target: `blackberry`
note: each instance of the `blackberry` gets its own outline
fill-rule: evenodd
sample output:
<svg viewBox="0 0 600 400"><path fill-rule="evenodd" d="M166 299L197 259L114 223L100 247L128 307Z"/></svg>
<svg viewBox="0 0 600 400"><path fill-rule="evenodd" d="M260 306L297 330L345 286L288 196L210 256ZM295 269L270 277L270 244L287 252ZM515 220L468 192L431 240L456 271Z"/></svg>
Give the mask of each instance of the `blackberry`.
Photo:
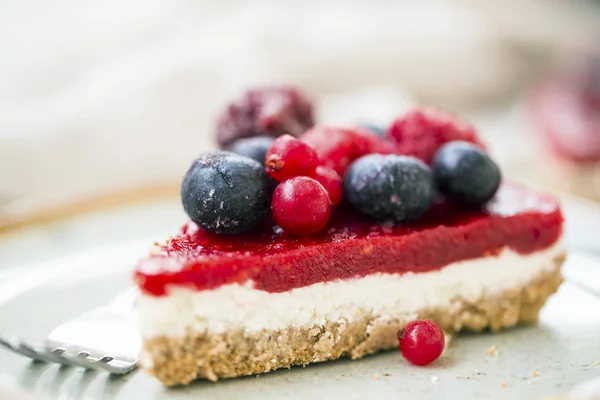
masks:
<svg viewBox="0 0 600 400"><path fill-rule="evenodd" d="M294 88L283 86L258 87L247 91L240 98L229 105L219 117L216 129L216 137L218 144L224 149L239 139L260 136L278 137L284 134L289 134L295 137L302 135L306 130L314 125L313 108L311 101L301 92Z"/></svg>

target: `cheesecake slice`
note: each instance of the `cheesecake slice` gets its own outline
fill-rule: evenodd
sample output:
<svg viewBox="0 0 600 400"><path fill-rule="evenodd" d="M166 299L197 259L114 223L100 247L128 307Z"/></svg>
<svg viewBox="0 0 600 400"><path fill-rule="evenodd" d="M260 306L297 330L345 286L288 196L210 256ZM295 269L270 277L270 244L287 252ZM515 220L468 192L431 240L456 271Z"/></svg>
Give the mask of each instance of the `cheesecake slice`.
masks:
<svg viewBox="0 0 600 400"><path fill-rule="evenodd" d="M562 215L558 202L554 198L505 182L490 202L482 209L468 209L445 202L436 203L422 218L410 224L393 224L378 223L347 207L336 208L326 229L310 237L295 237L283 234L269 218L254 230L233 235L214 234L201 229L191 221L180 232L152 250L137 266L135 279L143 294L139 303L140 326L144 341L142 363L144 368L166 385L186 384L201 377L211 380L263 373L278 369L347 357L354 359L398 346L397 334L408 322L418 319L431 319L446 331L498 329L536 320L539 310L561 282L560 267L565 258Z"/></svg>

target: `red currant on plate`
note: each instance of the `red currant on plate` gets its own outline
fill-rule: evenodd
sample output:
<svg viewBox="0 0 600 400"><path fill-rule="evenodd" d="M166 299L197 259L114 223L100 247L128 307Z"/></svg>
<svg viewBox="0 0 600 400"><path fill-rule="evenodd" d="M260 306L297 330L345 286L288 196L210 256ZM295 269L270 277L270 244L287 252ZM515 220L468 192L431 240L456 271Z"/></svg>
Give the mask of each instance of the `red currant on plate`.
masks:
<svg viewBox="0 0 600 400"><path fill-rule="evenodd" d="M398 335L400 351L405 359L411 363L417 365L427 365L434 361L442 354L445 344L445 340L444 335L440 327L432 321L428 320L416 320L408 324Z"/></svg>
<svg viewBox="0 0 600 400"><path fill-rule="evenodd" d="M324 187L314 179L304 176L289 179L279 184L275 190L272 201L272 212L275 222L286 232L293 235L302 236L306 236L317 232L323 229L329 220L331 213L331 203L329 195Z"/></svg>
<svg viewBox="0 0 600 400"><path fill-rule="evenodd" d="M316 152L314 148L290 135L283 135L274 140L266 155L265 164L270 175L280 183L287 179L298 176L309 176L313 174L318 165L319 160Z"/></svg>

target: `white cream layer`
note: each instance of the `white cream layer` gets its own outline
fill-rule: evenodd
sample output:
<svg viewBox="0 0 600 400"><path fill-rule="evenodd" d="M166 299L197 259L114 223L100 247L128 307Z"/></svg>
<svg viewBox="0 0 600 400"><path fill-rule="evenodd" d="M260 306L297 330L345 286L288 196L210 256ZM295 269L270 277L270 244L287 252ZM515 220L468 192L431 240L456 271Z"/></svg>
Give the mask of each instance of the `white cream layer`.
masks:
<svg viewBox="0 0 600 400"><path fill-rule="evenodd" d="M174 288L169 295L160 297L142 296L139 303L139 315L142 335L146 338L158 336L180 337L187 333L208 331L218 333L243 326L247 331L274 330L283 328L322 325L327 321L353 320L367 314L410 317L420 310L429 308L446 307L457 297L475 301L487 295L525 285L542 272L554 268L553 259L564 252L564 244L560 241L548 248L529 255L522 255L507 249L499 255L453 263L437 271L416 274L408 273L401 275L376 274L354 279L319 283L281 293L271 293L254 289L251 284L228 284L213 290L197 291L181 288Z"/></svg>

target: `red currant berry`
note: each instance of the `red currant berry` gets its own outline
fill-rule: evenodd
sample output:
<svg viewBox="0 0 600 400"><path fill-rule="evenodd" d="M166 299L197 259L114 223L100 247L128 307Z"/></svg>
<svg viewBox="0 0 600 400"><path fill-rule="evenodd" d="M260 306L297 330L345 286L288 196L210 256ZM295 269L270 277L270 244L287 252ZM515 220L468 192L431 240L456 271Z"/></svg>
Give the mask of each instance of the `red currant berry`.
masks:
<svg viewBox="0 0 600 400"><path fill-rule="evenodd" d="M331 202L328 194L325 188L317 181L309 177L299 176L287 180L279 184L274 192L271 206L273 217L277 224L286 232L293 235L302 236L306 236L317 232L323 229L329 220L331 213Z"/></svg>
<svg viewBox="0 0 600 400"><path fill-rule="evenodd" d="M396 143L396 154L415 156L429 165L437 151L443 144L457 140L466 141L486 149L473 126L446 111L432 108L420 107L412 110L395 120L388 130L388 137Z"/></svg>
<svg viewBox="0 0 600 400"><path fill-rule="evenodd" d="M327 191L331 200L333 206L337 206L341 202L342 196L342 179L336 171L330 168L322 166L318 166L316 170L312 177L313 178L323 185L323 186Z"/></svg>
<svg viewBox="0 0 600 400"><path fill-rule="evenodd" d="M318 157L314 148L307 144L289 135L284 135L276 138L267 152L265 164L270 175L276 180L281 182L287 179L298 176L309 176L313 174L318 164Z"/></svg>
<svg viewBox="0 0 600 400"><path fill-rule="evenodd" d="M400 351L405 359L411 363L417 365L426 365L436 360L441 354L444 349L445 343L444 335L440 327L430 320L417 320L408 324L398 335Z"/></svg>

